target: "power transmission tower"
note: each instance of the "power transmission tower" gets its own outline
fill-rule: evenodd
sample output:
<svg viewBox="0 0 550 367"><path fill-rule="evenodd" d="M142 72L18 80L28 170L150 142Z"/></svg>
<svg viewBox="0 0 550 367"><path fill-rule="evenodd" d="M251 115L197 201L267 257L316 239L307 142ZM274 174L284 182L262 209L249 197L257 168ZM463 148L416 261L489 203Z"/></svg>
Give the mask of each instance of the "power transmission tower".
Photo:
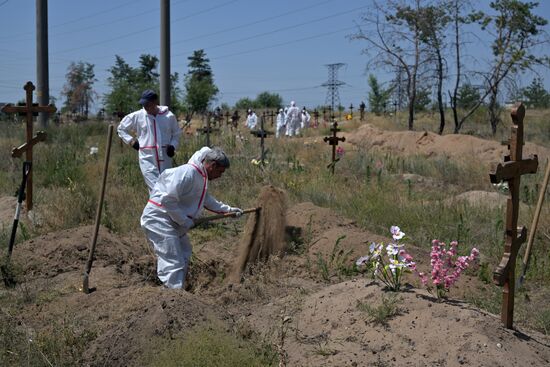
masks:
<svg viewBox="0 0 550 367"><path fill-rule="evenodd" d="M325 104L330 105L333 112L335 111L335 107L339 107L341 105L340 100L338 88L340 86L345 85L345 83L338 80L337 75L339 69L345 65L344 63L336 63L332 64L327 64L328 69L329 73L329 80L321 85L328 88L327 93Z"/></svg>

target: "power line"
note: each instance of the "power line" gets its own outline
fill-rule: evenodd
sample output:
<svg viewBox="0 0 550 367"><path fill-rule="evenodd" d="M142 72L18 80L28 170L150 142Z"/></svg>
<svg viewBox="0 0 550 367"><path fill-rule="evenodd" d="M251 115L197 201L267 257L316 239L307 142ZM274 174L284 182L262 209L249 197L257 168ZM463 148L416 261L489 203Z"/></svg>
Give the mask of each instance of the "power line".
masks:
<svg viewBox="0 0 550 367"><path fill-rule="evenodd" d="M333 14L319 18L314 19L310 21L279 28L271 31L261 33L236 40L231 41L223 43L213 46L204 48L207 50L210 50L240 42L247 41L251 39L257 38L277 33L279 32L301 27L324 20L344 15L364 8L368 6L362 6L356 8L345 11L339 13ZM187 54L189 52L184 52L182 53L174 54L171 56L179 56Z"/></svg>
<svg viewBox="0 0 550 367"><path fill-rule="evenodd" d="M2 3L0 3L0 6L2 6L6 4L9 0L6 0Z"/></svg>
<svg viewBox="0 0 550 367"><path fill-rule="evenodd" d="M283 17L291 14L295 14L303 11L310 10L316 7L324 5L335 0L326 0L326 1L318 3L308 6L296 9L273 16L268 17L252 22L247 23L213 32L192 37L174 42L171 42L171 47L175 45L187 42L220 34L229 32L235 30L244 28L259 24L267 21ZM148 48L141 48L123 51L116 54L121 55L137 52L142 52L145 50L151 50L155 48L150 47ZM111 58L114 56L110 54L106 55L107 54L99 56L101 58ZM186 54L184 53L171 55L174 56L180 56ZM50 64L55 64L60 62L53 62Z"/></svg>
<svg viewBox="0 0 550 367"><path fill-rule="evenodd" d="M96 46L111 42L115 40L123 39L136 34L143 33L149 31L153 29L157 29L160 27L157 25L149 27L135 31L116 37L110 38L110 39L96 42L89 44L69 49L61 50L50 54L55 55L70 52L82 49ZM236 2L240 0L232 0L197 12L192 14L187 15L183 17L178 18L170 22L171 24L199 15L221 8Z"/></svg>
<svg viewBox="0 0 550 367"><path fill-rule="evenodd" d="M331 30L330 32L326 32L306 37L272 45L244 51L223 55L216 57L210 57L211 60L216 60L225 58L235 56L252 53L265 50L267 49L279 47L308 40L323 37L328 35L332 35L353 29L357 29L353 25L352 27L348 27L335 30Z"/></svg>

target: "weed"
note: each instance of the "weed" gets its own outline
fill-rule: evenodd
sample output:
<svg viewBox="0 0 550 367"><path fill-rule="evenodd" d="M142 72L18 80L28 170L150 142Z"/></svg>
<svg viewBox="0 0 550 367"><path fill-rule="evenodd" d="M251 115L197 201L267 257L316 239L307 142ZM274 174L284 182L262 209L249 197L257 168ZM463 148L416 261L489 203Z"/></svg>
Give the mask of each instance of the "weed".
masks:
<svg viewBox="0 0 550 367"><path fill-rule="evenodd" d="M360 311L366 313L367 317L367 322L384 326L387 326L388 321L393 317L400 313L400 309L398 305L402 300L402 298L395 294L391 294L388 296L382 295L381 305L373 306L365 302L358 302L357 307Z"/></svg>
<svg viewBox="0 0 550 367"><path fill-rule="evenodd" d="M321 253L317 253L317 260L316 262L318 271L324 281L329 282L333 276L338 276L339 279L343 276L348 276L358 274L359 272L355 264L351 265L348 265L350 257L353 251L354 250L346 250L341 247L341 241L347 237L344 235L339 237L336 241L330 254L325 258Z"/></svg>

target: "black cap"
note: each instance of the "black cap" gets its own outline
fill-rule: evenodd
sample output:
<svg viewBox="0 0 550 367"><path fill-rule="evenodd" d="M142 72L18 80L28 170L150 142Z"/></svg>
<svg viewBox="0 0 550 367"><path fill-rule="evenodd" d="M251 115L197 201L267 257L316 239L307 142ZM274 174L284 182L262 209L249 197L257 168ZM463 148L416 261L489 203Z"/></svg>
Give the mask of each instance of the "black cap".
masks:
<svg viewBox="0 0 550 367"><path fill-rule="evenodd" d="M145 90L142 94L140 99L139 102L142 106L143 105L147 102L153 101L157 101L158 100L158 96L157 93L152 90Z"/></svg>

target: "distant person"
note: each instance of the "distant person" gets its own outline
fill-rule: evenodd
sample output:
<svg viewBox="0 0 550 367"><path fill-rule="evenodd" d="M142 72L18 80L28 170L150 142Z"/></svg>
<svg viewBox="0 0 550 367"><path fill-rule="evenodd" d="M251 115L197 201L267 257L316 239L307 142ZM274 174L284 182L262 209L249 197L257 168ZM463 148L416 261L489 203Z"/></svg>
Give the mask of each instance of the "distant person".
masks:
<svg viewBox="0 0 550 367"><path fill-rule="evenodd" d="M145 232L148 239L152 244L157 258L157 276L167 288L183 288L193 248L186 233L195 225L195 219L200 218L203 208L216 213L233 213L239 217L243 212L240 208L232 207L217 200L208 193L208 183L213 180L219 178L230 165L229 159L220 148L213 148L203 147L192 156L187 164L165 170L160 176L150 195L148 202L143 211L141 218L141 225Z"/></svg>
<svg viewBox="0 0 550 367"><path fill-rule="evenodd" d="M246 122L246 126L250 129L252 130L256 128L257 122L257 116L253 110L249 109L248 112L248 114Z"/></svg>
<svg viewBox="0 0 550 367"><path fill-rule="evenodd" d="M302 129L306 129L309 128L311 117L307 110L305 106L304 106L301 112L301 127Z"/></svg>
<svg viewBox="0 0 550 367"><path fill-rule="evenodd" d="M365 110L366 106L364 102L365 101L362 101L359 107L360 113L360 121L363 121L364 117Z"/></svg>
<svg viewBox="0 0 550 367"><path fill-rule="evenodd" d="M299 135L300 131L301 118L300 111L295 102L291 100L290 106L287 111L286 122L285 120L286 126L286 135L291 137Z"/></svg>
<svg viewBox="0 0 550 367"><path fill-rule="evenodd" d="M172 159L179 144L181 130L174 114L170 112L167 106L158 106L158 96L153 90L145 90L142 94L139 102L143 107L142 109L131 113L125 116L120 123L117 129L119 137L127 144L131 146L139 152L139 165L146 184L151 192L160 174L166 169L172 167Z"/></svg>
<svg viewBox="0 0 550 367"><path fill-rule="evenodd" d="M279 137L284 136L286 128L286 116L283 109L279 109L279 111L277 115L276 124L276 138L281 138Z"/></svg>

